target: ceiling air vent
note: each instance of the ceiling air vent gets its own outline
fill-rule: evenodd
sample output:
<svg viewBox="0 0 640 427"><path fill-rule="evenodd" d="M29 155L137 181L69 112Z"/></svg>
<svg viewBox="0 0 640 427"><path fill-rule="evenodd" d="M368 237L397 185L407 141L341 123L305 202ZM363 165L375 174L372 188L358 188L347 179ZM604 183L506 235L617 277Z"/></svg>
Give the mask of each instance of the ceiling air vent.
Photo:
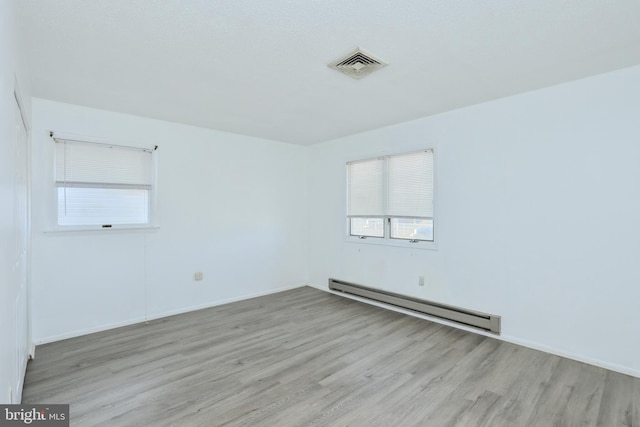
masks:
<svg viewBox="0 0 640 427"><path fill-rule="evenodd" d="M337 60L327 65L328 66L358 80L374 71L387 65L385 62L369 54L358 48L353 52L344 57Z"/></svg>

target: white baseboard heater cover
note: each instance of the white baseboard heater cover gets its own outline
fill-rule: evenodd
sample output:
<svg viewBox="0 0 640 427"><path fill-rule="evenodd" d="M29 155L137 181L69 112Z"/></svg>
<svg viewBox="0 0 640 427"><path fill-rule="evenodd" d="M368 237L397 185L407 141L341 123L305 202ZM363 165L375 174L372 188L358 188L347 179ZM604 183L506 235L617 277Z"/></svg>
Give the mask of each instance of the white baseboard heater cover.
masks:
<svg viewBox="0 0 640 427"><path fill-rule="evenodd" d="M460 324L473 327L500 335L501 325L501 317L499 316L479 312L419 299L390 292L330 278L328 287L332 290L354 295L379 302L415 311L422 314L435 317Z"/></svg>

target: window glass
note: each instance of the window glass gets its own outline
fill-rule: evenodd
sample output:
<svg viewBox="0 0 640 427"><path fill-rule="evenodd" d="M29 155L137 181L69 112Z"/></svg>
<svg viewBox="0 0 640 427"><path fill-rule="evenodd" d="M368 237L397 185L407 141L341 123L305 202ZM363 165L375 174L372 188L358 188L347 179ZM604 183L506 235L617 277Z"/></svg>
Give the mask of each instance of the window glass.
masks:
<svg viewBox="0 0 640 427"><path fill-rule="evenodd" d="M149 220L149 190L144 189L76 187L58 187L58 225L102 225L147 224Z"/></svg>
<svg viewBox="0 0 640 427"><path fill-rule="evenodd" d="M384 218L362 218L358 217L356 218L350 218L350 235L355 236L382 237L384 237Z"/></svg>
<svg viewBox="0 0 640 427"><path fill-rule="evenodd" d="M429 219L405 218L391 218L390 237L396 239L416 240L427 241L434 241L433 230L433 220Z"/></svg>

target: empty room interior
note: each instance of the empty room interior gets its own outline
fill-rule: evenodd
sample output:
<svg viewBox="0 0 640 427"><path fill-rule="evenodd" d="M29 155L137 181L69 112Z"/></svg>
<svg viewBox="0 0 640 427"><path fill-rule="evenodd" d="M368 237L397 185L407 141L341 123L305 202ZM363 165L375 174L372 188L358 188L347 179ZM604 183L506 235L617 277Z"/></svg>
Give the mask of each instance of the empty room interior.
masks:
<svg viewBox="0 0 640 427"><path fill-rule="evenodd" d="M291 426L640 426L640 2L587 0L550 1L290 1L0 0L0 405L26 411L44 405L68 405L67 421L76 426L201 426L224 425Z"/></svg>

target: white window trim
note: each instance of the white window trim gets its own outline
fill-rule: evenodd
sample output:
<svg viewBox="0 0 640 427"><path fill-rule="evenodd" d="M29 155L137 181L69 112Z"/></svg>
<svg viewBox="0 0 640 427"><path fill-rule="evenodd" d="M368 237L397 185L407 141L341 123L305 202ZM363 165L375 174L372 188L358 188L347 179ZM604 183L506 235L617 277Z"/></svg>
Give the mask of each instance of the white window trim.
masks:
<svg viewBox="0 0 640 427"><path fill-rule="evenodd" d="M377 157L382 157L391 156L414 152L418 152L427 149L433 149L433 205L434 241L412 241L401 239L393 239L389 237L387 229L388 225L385 218L385 237L370 237L362 238L350 235L350 221L349 216L345 217L344 226L344 242L349 244L383 246L411 249L428 250L438 250L439 233L438 208L438 200L439 196L438 185L438 161L439 151L436 143L432 143L427 147L421 146L413 147L409 147L405 150L389 152L377 152L355 158L343 158L343 165L351 162L371 159ZM348 211L348 184L347 168L343 168L344 212Z"/></svg>
<svg viewBox="0 0 640 427"><path fill-rule="evenodd" d="M110 233L120 233L139 232L156 231L161 229L157 226L123 226L108 228L85 228L78 226L69 226L63 229L48 229L44 231L44 235L50 236L74 234L89 235L89 234L102 235Z"/></svg>
<svg viewBox="0 0 640 427"><path fill-rule="evenodd" d="M131 147L143 149L153 149L154 145L149 144L149 146L141 145L140 142L128 142L120 140L115 140L107 138L47 130L47 139L50 143L52 172L49 188L50 198L48 205L49 215L47 215L49 224L44 231L44 235L58 235L68 233L84 233L89 232L100 233L106 233L122 231L152 230L156 230L160 228L158 209L158 150L154 150L152 157L152 183L149 195L149 222L146 224L130 224L112 225L108 228L101 225L59 225L57 217L58 208L57 189L58 187L55 181L55 157L54 142L50 140L53 133L58 139L76 140L90 143L107 144L118 146Z"/></svg>
<svg viewBox="0 0 640 427"><path fill-rule="evenodd" d="M345 237L344 241L345 243L366 245L377 245L397 247L410 249L427 250L437 250L438 248L436 241L435 228L434 229L434 241L420 241L413 243L407 240L383 238L373 237L369 237L362 239L358 237L349 235Z"/></svg>

